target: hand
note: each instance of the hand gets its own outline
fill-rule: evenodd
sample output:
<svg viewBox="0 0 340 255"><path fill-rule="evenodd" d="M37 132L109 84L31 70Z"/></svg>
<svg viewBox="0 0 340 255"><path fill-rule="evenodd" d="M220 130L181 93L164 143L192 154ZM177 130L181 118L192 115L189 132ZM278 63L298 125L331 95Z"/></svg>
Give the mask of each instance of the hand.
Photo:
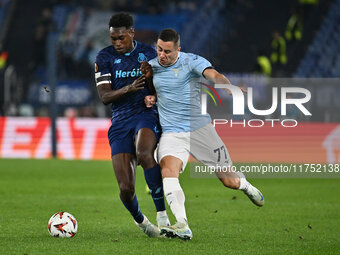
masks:
<svg viewBox="0 0 340 255"><path fill-rule="evenodd" d="M153 73L151 65L147 62L143 62L142 60L140 69L141 71L145 76L147 78L151 77Z"/></svg>
<svg viewBox="0 0 340 255"><path fill-rule="evenodd" d="M225 87L225 91L226 91L228 95L232 95L231 90L230 90L226 88Z"/></svg>
<svg viewBox="0 0 340 255"><path fill-rule="evenodd" d="M245 87L240 87L240 89L241 89L243 93L247 94L247 88Z"/></svg>
<svg viewBox="0 0 340 255"><path fill-rule="evenodd" d="M126 85L127 91L125 92L136 92L140 90L144 89L145 81L145 76L143 75L138 78L131 84L127 86Z"/></svg>
<svg viewBox="0 0 340 255"><path fill-rule="evenodd" d="M147 108L151 108L156 102L156 97L152 95L148 95L147 97L146 95L144 101Z"/></svg>
<svg viewBox="0 0 340 255"><path fill-rule="evenodd" d="M245 87L239 87L244 94L247 94L247 88ZM225 88L225 89L228 94L228 95L232 95L232 93L229 89Z"/></svg>

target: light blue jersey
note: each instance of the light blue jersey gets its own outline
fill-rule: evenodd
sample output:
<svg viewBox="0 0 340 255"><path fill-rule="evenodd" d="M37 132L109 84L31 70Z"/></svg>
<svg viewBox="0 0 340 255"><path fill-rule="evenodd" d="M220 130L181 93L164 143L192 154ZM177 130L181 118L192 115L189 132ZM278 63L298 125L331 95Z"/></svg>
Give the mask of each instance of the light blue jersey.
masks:
<svg viewBox="0 0 340 255"><path fill-rule="evenodd" d="M163 133L170 132L187 132L195 130L202 127L211 122L211 118L208 114L202 115L201 110L201 85L197 82L203 77L202 72L207 68L211 68L212 66L210 62L203 58L197 55L188 53L180 52L177 60L172 66L164 67L160 65L157 58L155 58L149 61L153 69L153 81L157 94L157 104Z"/></svg>

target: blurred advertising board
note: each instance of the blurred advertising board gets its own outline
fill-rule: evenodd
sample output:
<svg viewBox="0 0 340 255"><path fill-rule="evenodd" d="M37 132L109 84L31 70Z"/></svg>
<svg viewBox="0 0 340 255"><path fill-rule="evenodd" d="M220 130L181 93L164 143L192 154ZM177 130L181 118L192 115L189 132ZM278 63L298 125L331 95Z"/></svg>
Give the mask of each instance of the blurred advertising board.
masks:
<svg viewBox="0 0 340 255"><path fill-rule="evenodd" d="M223 140L227 147L233 162L247 162L312 163L335 163L340 162L340 124L334 123L321 123L299 122L297 126L291 127L284 127L281 122L268 122L263 125L261 123L236 121L232 123L221 122L215 125L217 131ZM109 119L79 118L58 118L57 125L58 157L64 159L105 160L110 160L110 147L108 143L107 131L111 123ZM50 118L33 117L29 118L17 117L0 117L0 158L51 158Z"/></svg>
<svg viewBox="0 0 340 255"><path fill-rule="evenodd" d="M83 81L65 81L59 81L56 85L56 102L61 106L86 106L90 102L92 98L92 94L89 82ZM50 102L50 97L51 93L48 93L50 89L47 83L41 83L43 84L35 85L31 86L28 93L28 102L35 106L42 105L48 105ZM47 93L41 93L45 91Z"/></svg>

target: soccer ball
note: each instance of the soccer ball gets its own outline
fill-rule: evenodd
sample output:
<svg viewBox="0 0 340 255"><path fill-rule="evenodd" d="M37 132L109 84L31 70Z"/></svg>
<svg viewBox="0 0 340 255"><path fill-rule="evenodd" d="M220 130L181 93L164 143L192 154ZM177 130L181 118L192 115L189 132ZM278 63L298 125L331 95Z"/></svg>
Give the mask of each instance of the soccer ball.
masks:
<svg viewBox="0 0 340 255"><path fill-rule="evenodd" d="M71 238L72 237L76 234L78 229L78 225L77 221L74 216L69 213L65 212L58 212L53 215L50 219L48 223L48 230L51 236L56 237L67 237Z"/></svg>

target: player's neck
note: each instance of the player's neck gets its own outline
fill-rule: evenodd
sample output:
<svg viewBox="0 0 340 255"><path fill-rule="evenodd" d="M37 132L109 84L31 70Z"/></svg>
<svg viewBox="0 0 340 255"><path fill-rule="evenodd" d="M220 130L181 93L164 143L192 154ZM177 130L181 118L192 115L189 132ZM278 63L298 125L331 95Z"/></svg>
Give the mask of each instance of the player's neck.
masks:
<svg viewBox="0 0 340 255"><path fill-rule="evenodd" d="M128 54L132 52L135 48L136 44L136 43L133 39L131 46L127 52L123 54Z"/></svg>
<svg viewBox="0 0 340 255"><path fill-rule="evenodd" d="M134 47L135 49L135 44L136 44L134 40L132 42L132 47L130 51L129 52L133 51Z"/></svg>

